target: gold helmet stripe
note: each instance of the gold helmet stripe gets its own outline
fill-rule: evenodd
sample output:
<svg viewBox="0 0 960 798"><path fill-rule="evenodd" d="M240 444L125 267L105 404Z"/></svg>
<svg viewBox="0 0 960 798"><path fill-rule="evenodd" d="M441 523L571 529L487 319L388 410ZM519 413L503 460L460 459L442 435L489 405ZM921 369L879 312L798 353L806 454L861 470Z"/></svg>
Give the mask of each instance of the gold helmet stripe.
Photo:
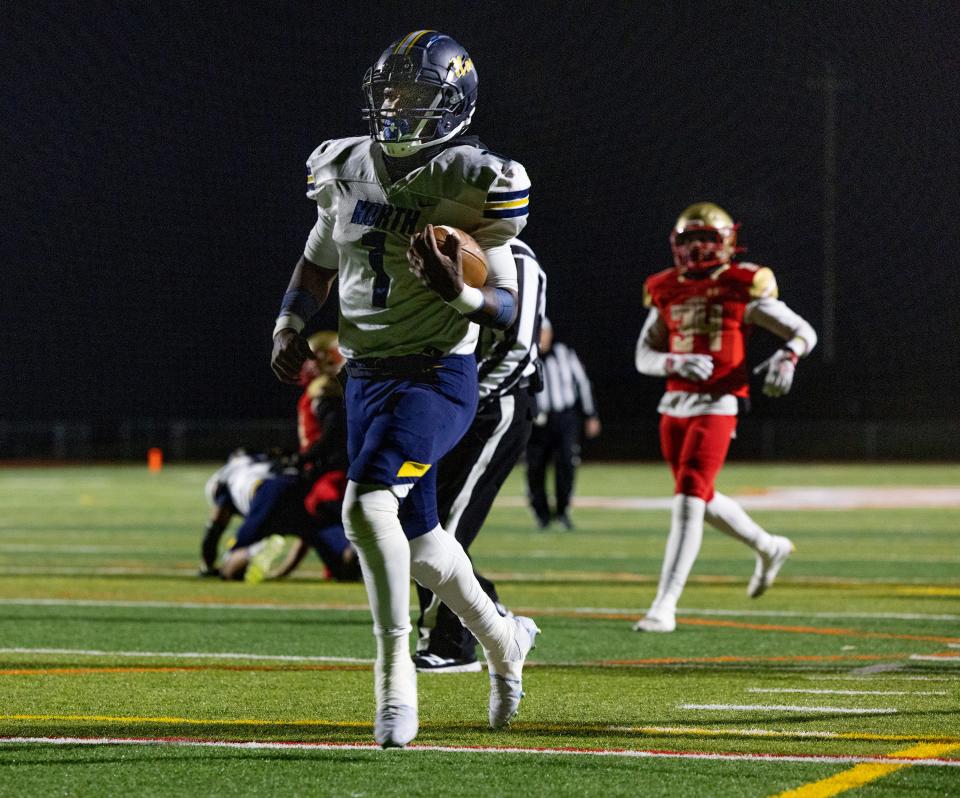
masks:
<svg viewBox="0 0 960 798"><path fill-rule="evenodd" d="M421 37L429 33L437 32L432 30L418 30L409 34L400 41L394 51L395 54L399 54L402 50L404 54L408 54L412 48Z"/></svg>

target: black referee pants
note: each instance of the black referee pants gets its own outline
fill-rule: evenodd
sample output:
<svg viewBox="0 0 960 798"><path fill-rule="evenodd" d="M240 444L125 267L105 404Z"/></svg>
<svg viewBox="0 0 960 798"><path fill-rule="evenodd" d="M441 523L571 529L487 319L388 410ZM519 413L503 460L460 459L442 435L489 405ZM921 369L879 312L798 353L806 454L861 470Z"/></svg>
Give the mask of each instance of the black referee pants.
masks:
<svg viewBox="0 0 960 798"><path fill-rule="evenodd" d="M457 445L438 463L438 508L441 524L467 550L481 529L500 489L526 447L531 427L534 401L526 388L518 388L481 406L471 426ZM476 655L476 640L455 615L428 590L417 585L420 606L418 651L428 651L444 658L474 659ZM494 584L479 574L475 574L483 589L494 602L499 601Z"/></svg>
<svg viewBox="0 0 960 798"><path fill-rule="evenodd" d="M548 524L551 516L546 490L546 472L549 461L553 461L555 473L555 515L560 516L567 512L573 490L575 470L580 460L579 434L582 416L578 410L573 408L564 411L547 413L547 424L534 426L526 449L528 499L535 515L542 525Z"/></svg>

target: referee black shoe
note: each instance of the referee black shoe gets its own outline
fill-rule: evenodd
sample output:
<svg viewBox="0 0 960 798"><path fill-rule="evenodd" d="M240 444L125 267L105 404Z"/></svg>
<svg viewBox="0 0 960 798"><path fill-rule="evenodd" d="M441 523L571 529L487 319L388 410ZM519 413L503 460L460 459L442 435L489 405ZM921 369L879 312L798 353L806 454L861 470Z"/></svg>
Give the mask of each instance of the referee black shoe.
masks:
<svg viewBox="0 0 960 798"><path fill-rule="evenodd" d="M424 673L456 673L477 672L481 671L481 663L475 658L448 658L426 651L415 653L413 660L417 672Z"/></svg>

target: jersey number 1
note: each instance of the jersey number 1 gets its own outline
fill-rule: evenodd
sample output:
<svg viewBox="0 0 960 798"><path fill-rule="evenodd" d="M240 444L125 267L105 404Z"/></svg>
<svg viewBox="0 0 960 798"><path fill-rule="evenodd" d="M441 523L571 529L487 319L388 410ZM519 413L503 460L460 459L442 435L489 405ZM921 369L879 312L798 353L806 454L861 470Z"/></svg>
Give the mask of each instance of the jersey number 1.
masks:
<svg viewBox="0 0 960 798"><path fill-rule="evenodd" d="M368 258L370 265L376 275L373 286L372 305L375 307L386 308L391 279L387 273L384 264L384 259L386 238L387 232L372 230L362 235L361 244L369 249Z"/></svg>

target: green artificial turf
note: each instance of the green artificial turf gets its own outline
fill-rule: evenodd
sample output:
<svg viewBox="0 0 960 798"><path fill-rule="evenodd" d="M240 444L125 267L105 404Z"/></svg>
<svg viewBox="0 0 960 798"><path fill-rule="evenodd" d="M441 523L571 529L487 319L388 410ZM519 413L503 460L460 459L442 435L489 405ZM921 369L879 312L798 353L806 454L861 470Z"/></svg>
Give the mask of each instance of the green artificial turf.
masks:
<svg viewBox="0 0 960 798"><path fill-rule="evenodd" d="M544 633L529 660L521 715L507 732L486 730L486 674L421 675L419 745L517 747L526 753L202 748L179 745L64 745L0 742L0 795L261 795L265 794L394 795L445 793L505 795L771 795L851 768L845 764L546 754L533 749L607 750L849 756L881 756L931 742L958 746L937 756L960 759L960 662L960 574L960 509L766 510L751 514L769 530L790 536L798 547L772 591L756 601L744 595L754 556L737 542L709 529L680 608L677 633L639 636L629 628L653 597L669 519L667 511L575 508L576 532L534 530L515 473L472 551L478 568L495 579L507 605L536 617ZM319 562L311 558L290 580L251 585L195 577L206 511L201 488L213 466L169 466L157 475L135 466L0 469L0 737L160 738L358 744L371 742L373 637L362 585L325 582ZM958 466L730 465L719 486L733 496L779 487L948 486L960 484ZM598 465L581 468L577 492L584 497L667 496L670 482L661 465ZM960 784L960 768L913 766L860 786L862 795L947 795ZM806 714L787 709L737 709L745 705L826 707ZM875 691L896 695L776 692L785 690ZM853 714L887 707L893 714Z"/></svg>

